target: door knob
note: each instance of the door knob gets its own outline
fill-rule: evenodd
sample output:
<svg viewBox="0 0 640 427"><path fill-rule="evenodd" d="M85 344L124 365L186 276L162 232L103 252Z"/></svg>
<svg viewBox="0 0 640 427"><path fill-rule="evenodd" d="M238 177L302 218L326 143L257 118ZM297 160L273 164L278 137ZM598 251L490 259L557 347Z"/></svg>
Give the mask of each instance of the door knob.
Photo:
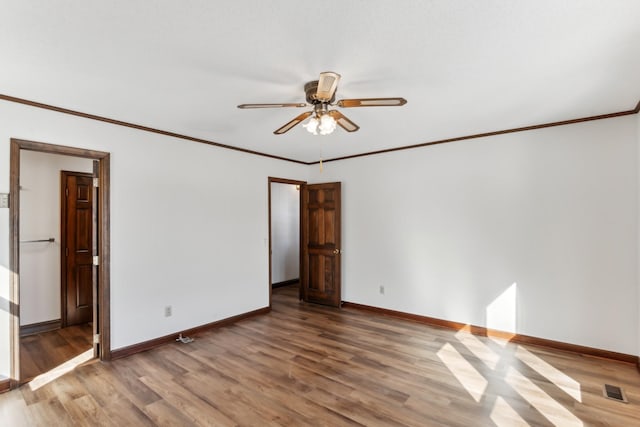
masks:
<svg viewBox="0 0 640 427"><path fill-rule="evenodd" d="M340 252L340 250L338 249L334 249L333 253L335 254L339 254Z"/></svg>

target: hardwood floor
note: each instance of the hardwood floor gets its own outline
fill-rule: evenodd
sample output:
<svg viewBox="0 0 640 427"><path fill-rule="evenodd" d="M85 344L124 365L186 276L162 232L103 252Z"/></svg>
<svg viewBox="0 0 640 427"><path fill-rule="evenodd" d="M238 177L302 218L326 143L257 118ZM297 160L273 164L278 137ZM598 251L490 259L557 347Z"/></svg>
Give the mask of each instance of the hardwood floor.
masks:
<svg viewBox="0 0 640 427"><path fill-rule="evenodd" d="M298 303L296 288L284 287L273 291L273 312L196 336L192 344L171 344L110 363L91 362L36 388L28 385L0 396L0 420L10 426L58 426L77 425L152 426L157 425L270 426L439 426L574 426L640 426L640 376L633 365L528 346L512 344L349 309L335 309ZM605 399L601 393L604 382L624 387L630 404Z"/></svg>
<svg viewBox="0 0 640 427"><path fill-rule="evenodd" d="M88 350L92 349L92 337L93 333L91 324L83 324L56 330L23 337L20 340L21 349L20 356L21 378L24 380L29 380L56 367Z"/></svg>

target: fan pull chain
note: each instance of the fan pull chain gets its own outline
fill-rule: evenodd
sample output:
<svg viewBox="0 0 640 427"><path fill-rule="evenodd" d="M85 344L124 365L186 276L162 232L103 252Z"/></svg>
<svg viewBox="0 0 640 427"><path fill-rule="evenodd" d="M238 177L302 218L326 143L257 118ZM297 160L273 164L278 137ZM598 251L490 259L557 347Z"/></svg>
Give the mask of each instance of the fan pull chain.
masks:
<svg viewBox="0 0 640 427"><path fill-rule="evenodd" d="M323 162L321 157L320 162L320 173L324 172L323 171Z"/></svg>

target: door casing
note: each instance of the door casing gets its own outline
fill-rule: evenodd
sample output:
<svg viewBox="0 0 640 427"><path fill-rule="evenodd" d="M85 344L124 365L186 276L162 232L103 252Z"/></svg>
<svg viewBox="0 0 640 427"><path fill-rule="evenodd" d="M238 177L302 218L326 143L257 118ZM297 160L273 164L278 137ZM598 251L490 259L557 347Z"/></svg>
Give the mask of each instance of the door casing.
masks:
<svg viewBox="0 0 640 427"><path fill-rule="evenodd" d="M10 142L10 205L9 214L10 218L9 237L10 291L10 371L10 389L20 386L20 247L19 243L20 239L20 151L25 150L92 159L98 161L99 176L98 199L99 206L98 217L98 239L99 243L98 262L98 278L99 288L94 305L94 311L99 307L98 338L96 356L103 360L111 360L110 337L110 154L105 152L18 139L12 138Z"/></svg>

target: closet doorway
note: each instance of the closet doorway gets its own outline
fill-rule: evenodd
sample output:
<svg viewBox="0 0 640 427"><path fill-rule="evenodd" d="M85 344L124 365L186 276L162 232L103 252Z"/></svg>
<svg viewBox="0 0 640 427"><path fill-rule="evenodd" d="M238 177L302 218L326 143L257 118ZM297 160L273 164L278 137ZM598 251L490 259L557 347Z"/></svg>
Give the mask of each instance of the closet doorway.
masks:
<svg viewBox="0 0 640 427"><path fill-rule="evenodd" d="M109 293L109 153L22 140L11 139L10 238L11 292L11 389L27 381L32 386L45 377L75 363L82 363L96 358L109 360L110 356ZM74 242L68 242L69 232L62 236L62 227L66 196L70 190L79 208L91 209L90 213L67 225L88 231L89 236L84 243L74 238ZM71 299L65 299L68 288L63 289L64 275L82 279L84 291L79 293L74 291ZM71 301L83 314L82 321L65 329L69 322L65 310L65 302ZM82 266L65 272L67 252L71 249L90 261L73 264ZM74 170L77 176L85 175L88 185L76 185L68 190L64 170Z"/></svg>
<svg viewBox="0 0 640 427"><path fill-rule="evenodd" d="M287 286L297 286L299 290L300 268L300 188L307 182L287 179L269 177L268 182L269 216L269 306L272 306L272 289Z"/></svg>

